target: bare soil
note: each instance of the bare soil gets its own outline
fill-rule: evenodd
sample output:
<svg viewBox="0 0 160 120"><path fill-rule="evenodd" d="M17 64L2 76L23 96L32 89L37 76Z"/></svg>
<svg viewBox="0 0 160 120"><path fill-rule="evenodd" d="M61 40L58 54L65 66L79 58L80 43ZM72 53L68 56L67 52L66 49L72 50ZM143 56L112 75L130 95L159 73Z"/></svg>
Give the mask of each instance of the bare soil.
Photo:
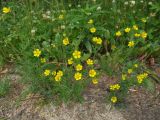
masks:
<svg viewBox="0 0 160 120"><path fill-rule="evenodd" d="M117 80L116 79L105 76L103 76L100 82L97 86L90 85L86 92L83 94L85 100L82 104L80 103L72 103L68 105L63 104L59 106L56 106L52 103L44 105L41 105L41 98L37 95L29 95L26 99L19 102L16 101L19 97L22 91L22 90L26 88L21 84L18 81L20 80L20 76L16 74L13 70L8 67L7 67L2 70L0 70L1 75L0 73L1 79L6 73L9 78L10 78L11 82L11 88L9 94L4 97L0 98L0 120L159 120L160 116L160 85L156 84L156 91L153 93L149 92L142 88L139 88L134 91L130 91L129 95L126 99L125 104L124 102L122 106L126 105L125 106L125 108L119 107L114 107L109 103L107 103L105 98L107 94L106 88L110 85L106 83L113 83Z"/></svg>

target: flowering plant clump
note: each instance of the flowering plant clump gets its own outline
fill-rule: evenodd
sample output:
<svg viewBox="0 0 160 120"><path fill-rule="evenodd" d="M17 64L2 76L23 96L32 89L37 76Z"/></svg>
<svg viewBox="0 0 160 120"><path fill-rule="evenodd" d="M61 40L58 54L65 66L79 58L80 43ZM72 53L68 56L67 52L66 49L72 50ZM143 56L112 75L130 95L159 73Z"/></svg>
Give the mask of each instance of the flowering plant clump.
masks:
<svg viewBox="0 0 160 120"><path fill-rule="evenodd" d="M153 4L142 1L146 3L144 5L137 0L133 1L108 1L110 0L103 1L97 0L81 1L77 4L74 2L69 2L65 1L64 3L53 0L49 5L47 1L34 1L21 3L17 2L3 3L4 7L2 8L0 18L1 23L0 33L1 37L0 44L0 62L1 58L12 61L17 61L21 65L24 84L27 84L29 90L34 93L38 93L47 98L52 98L56 101L61 102L66 102L72 100L78 101L82 100L82 94L89 85L98 86L102 74L116 77L118 80L109 86L110 95L108 97L110 102L115 104L123 99L131 87L145 85L150 79L151 74L145 66L144 61L149 59L149 57L154 56L160 50L159 41L159 37L156 31L158 25L154 26L152 20L157 18L150 9ZM151 25L154 29L150 28Z"/></svg>
<svg viewBox="0 0 160 120"><path fill-rule="evenodd" d="M149 73L150 75L149 71L142 72L143 67L139 65L137 64L139 63L136 63L132 64L128 66L127 65L127 69L125 68L122 73L119 83L110 85L110 95L111 101L112 103L116 103L116 102L124 100L121 98L128 93L125 92L128 92L130 88L133 88L135 86L139 86L143 85L147 83L148 80L149 82ZM121 94L119 93L121 90Z"/></svg>

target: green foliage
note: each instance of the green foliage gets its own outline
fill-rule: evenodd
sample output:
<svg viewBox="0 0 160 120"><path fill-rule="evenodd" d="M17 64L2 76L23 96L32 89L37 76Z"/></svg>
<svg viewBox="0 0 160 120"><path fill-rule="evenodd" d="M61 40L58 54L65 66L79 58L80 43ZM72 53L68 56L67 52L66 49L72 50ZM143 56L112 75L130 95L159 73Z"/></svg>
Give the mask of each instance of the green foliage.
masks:
<svg viewBox="0 0 160 120"><path fill-rule="evenodd" d="M67 102L72 100L77 101L82 101L82 95L89 84L97 84L99 76L103 73L118 78L117 84L121 87L116 91L111 91L111 97L116 96L118 97L118 101L121 101L127 93L130 87L145 85L152 91L153 85L150 79L143 83L144 79L148 79L148 72L143 68L144 64L139 60L141 56L145 56L143 59L145 60L152 56L157 57L160 50L159 35L159 15L160 13L158 1L152 1L148 0L141 2L138 0L133 1L123 0L116 1L106 0L96 0L98 1L90 0L83 1L61 0L44 0L46 1L38 0L3 2L1 6L8 7L12 10L6 13L3 11L0 17L0 46L0 63L4 63L2 61L12 61L16 62L21 66L22 80L28 89L24 96L28 96L29 92L42 94L47 99L52 98L56 101L63 102ZM142 81L136 80L139 73L143 79ZM125 74L128 80L121 80L121 76ZM111 101L116 103L116 97ZM135 64L140 67L135 67ZM81 66L77 68L78 64Z"/></svg>
<svg viewBox="0 0 160 120"><path fill-rule="evenodd" d="M155 85L153 81L151 79L147 79L144 84L144 85L147 89L149 91L153 93L154 93L155 89Z"/></svg>
<svg viewBox="0 0 160 120"><path fill-rule="evenodd" d="M3 97L9 92L10 88L10 83L8 78L6 77L5 77L1 79L0 82L0 97Z"/></svg>
<svg viewBox="0 0 160 120"><path fill-rule="evenodd" d="M2 56L0 56L0 67L2 67L4 65L4 61Z"/></svg>

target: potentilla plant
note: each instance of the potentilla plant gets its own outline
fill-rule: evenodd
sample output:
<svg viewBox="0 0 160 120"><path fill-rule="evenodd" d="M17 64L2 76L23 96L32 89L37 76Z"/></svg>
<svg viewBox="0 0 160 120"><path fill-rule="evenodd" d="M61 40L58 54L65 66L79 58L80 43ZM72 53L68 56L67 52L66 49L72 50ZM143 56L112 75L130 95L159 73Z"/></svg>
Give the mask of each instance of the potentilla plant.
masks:
<svg viewBox="0 0 160 120"><path fill-rule="evenodd" d="M119 102L124 102L124 99L128 93L133 91L137 91L135 87L144 86L151 81L150 76L149 78L150 72L146 69L144 69L143 65L136 63L128 63L127 66L123 67L122 74L121 72L121 77L119 79L117 83L110 85L109 89L110 93L110 97L109 98L111 102L115 104ZM153 89L152 87L151 89Z"/></svg>
<svg viewBox="0 0 160 120"><path fill-rule="evenodd" d="M78 83L80 87L84 89L90 81L94 84L98 84L99 72L96 67L97 62L96 57L103 48L103 43L106 38L101 38L101 34L97 34L102 30L97 29L95 21L92 17L88 16L89 19L81 17L85 14L81 13L75 15L75 17L72 16L73 12L69 13L65 12L57 16L56 20L58 25L56 26L64 26L59 28L57 33L54 29L55 35L49 46L40 47L39 45L33 49L33 57L38 64L38 68L41 69L41 79L46 79L53 82L54 86L55 84L58 90L61 85L66 86L62 83L66 84L68 81L71 86ZM124 46L129 53L130 50L130 54L134 54L134 50L146 44L147 33L139 28L139 26L134 24L133 26L127 26L123 29L119 30L113 34L113 38L115 38L116 45L118 44ZM121 89L124 83L122 81L122 85L119 84L111 85L110 89L112 91ZM143 79L144 79L149 75L146 73L142 73L137 78L139 83L142 83ZM118 98L115 95L110 98L113 103L117 102ZM132 69L128 69L128 74L132 74ZM146 23L146 19L143 18L142 23ZM124 74L123 79L128 75ZM115 47L111 49L119 49ZM61 93L61 90L57 94ZM72 17L72 21L71 18L69 18ZM102 32L103 34L103 29Z"/></svg>
<svg viewBox="0 0 160 120"><path fill-rule="evenodd" d="M23 80L26 84L28 89L32 92L40 94L57 101L62 101L66 102L71 100L80 101L83 93L89 84L98 85L101 74L105 72L109 75L113 75L117 77L122 76L117 83L110 85L110 94L109 98L112 103L115 103L121 101L121 95L126 94L130 87L142 85L144 81L148 78L149 73L142 69L141 70L140 61L130 64L129 61L133 61L147 52L151 50L152 42L148 41L151 37L151 32L145 28L149 18L145 17L140 11L139 7L144 5L131 1L127 3L124 1L103 2L106 7L96 2L102 2L97 0L92 3L79 5L71 7L73 5L68 5L67 9L65 9L66 5L59 4L54 6L46 4L45 9L43 4L36 2L29 4L28 8L25 4L22 8L23 14L20 13L18 9L14 11L14 8L4 7L2 12L6 15L12 13L13 10L16 17L20 14L20 18L15 18L16 23L13 28L14 34L6 35L3 34L3 39L11 36L12 40L18 40L18 53L20 59L21 57L20 63L23 67L22 72L24 73ZM16 46L17 44L11 44L12 46ZM50 2L58 4L59 3L58 2ZM134 7L135 11L131 11ZM124 7L119 7L124 4ZM4 27L7 22L4 22ZM143 8L146 8L145 4Z"/></svg>
<svg viewBox="0 0 160 120"><path fill-rule="evenodd" d="M33 59L35 63L36 65L37 63L37 69L40 69L40 77L39 79L51 81L48 83L53 85L50 86L53 87L54 93L57 89L57 92L54 94L59 94L65 98L67 98L65 96L69 95L73 97L75 91L75 99L77 95L82 94L82 92L88 84L94 84L94 85L98 84L98 80L100 75L99 68L96 66L97 64L96 54L101 50L103 39L100 35L97 34L97 30L93 19L89 16L87 18L83 18L84 13L80 13L76 15L73 17L72 11L71 13L63 12L56 16L55 20L55 24L57 21L57 27L59 28L54 28L53 31L55 34L50 42L46 41L42 41L42 47L39 43L34 46L31 59ZM63 91L59 90L64 88L61 87L67 88L67 90L66 91L62 90ZM78 90L82 90L77 93L76 91ZM68 95L67 92L71 92ZM34 32L35 36L36 38L36 32L35 34ZM69 88L71 90L67 91ZM72 89L77 89L77 90L73 91L75 90ZM38 28L37 31L38 33Z"/></svg>
<svg viewBox="0 0 160 120"><path fill-rule="evenodd" d="M138 62L137 64L138 59L141 59L140 56L144 56L144 54L146 54L147 49L150 50L149 46L151 46L151 42L147 39L148 35L148 33L144 30L141 28L145 28L145 24L148 20L144 18L142 18L139 23L141 27L135 24L131 27L128 26L115 32L114 39L113 38L114 44L110 43L107 44L111 46L111 50L110 54L105 57L101 58L103 59L108 57L109 59L105 61L109 61L108 62L104 62L104 60L101 60L101 65L103 70L104 69L107 73L114 72L116 73L110 73L118 78L116 79L120 79L115 83L110 85L109 90L110 94L109 99L112 103L123 102L125 97L131 89L133 89L137 86L145 86L149 83L153 88L150 89L154 89L153 85L154 86L150 79L149 75L151 75L151 73L146 69ZM109 65L104 65L106 63ZM120 78L117 76L121 76L121 78ZM136 60L136 62L132 61ZM103 67L108 67L108 70L107 68Z"/></svg>

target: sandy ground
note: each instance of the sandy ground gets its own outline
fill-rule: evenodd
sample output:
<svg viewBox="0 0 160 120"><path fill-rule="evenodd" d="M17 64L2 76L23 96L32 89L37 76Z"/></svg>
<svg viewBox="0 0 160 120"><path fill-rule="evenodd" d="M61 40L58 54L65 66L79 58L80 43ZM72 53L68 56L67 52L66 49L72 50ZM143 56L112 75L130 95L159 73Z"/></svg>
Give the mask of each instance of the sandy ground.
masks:
<svg viewBox="0 0 160 120"><path fill-rule="evenodd" d="M2 98L0 98L0 120L159 120L160 116L160 95L159 97L160 87L158 86L157 85L157 90L154 94L147 92L142 88L140 88L138 92L136 92L130 93L129 97L126 99L125 108L117 109L115 107L111 106L111 104L106 102L104 98L105 98L106 90L107 85L104 86L103 81L109 80L108 81L114 81L114 80L107 77L106 76L102 78L102 84L100 81L100 85L96 87L92 86L84 93L84 97L85 101L82 104L78 103L72 103L68 105L63 104L59 106L56 106L52 103L45 105L41 105L40 99L36 96L32 97L32 95L30 95L31 99L30 98L20 102L20 103L16 101L21 93L23 86L18 83L18 80L21 78L17 75L13 74L9 74L10 79L12 82L12 87L10 93L6 96Z"/></svg>
<svg viewBox="0 0 160 120"><path fill-rule="evenodd" d="M0 98L0 115L2 120L4 119L13 120L126 120L121 113L121 112L112 107L111 104L107 104L104 102L96 101L97 96L95 95L87 97L88 93L83 95L86 99L84 103L71 103L68 105L63 104L59 106L56 106L52 103L43 106L39 105L41 100L39 99L38 98L38 102L36 96L30 98L36 98L36 99L26 99L25 101L21 101L19 106L17 103L17 99L20 94L21 87L23 87L16 83L17 79L21 79L16 75L11 75L11 80L15 81L11 84L13 85L12 92L4 98Z"/></svg>

